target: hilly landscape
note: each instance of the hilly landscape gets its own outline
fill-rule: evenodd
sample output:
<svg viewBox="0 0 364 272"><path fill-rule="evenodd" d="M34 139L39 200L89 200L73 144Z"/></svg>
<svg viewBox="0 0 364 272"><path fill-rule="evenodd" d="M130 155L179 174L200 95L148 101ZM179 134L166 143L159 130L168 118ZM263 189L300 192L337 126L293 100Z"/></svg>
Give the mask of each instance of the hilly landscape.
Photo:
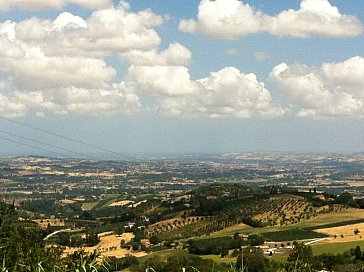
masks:
<svg viewBox="0 0 364 272"><path fill-rule="evenodd" d="M30 157L2 160L2 185L5 190L1 207L1 235L4 246L0 248L4 269L11 271L52 271L71 271L81 269L88 271L143 271L149 267L158 271L178 271L189 266L205 272L212 265L216 271L240 271L242 254L248 271L291 271L289 267L302 267L303 271L315 271L337 267L341 269L359 269L361 264L361 249L364 245L364 200L358 196L362 190L337 190L338 178L359 186L362 173L358 166L362 161L346 163L327 163L334 158L321 159L319 163L313 156L312 163L304 162L297 155L296 160L286 161L283 156L275 161L254 159L255 167L250 164L241 164L235 158L220 164L226 168L217 168L218 158L211 164L205 158L184 164L184 160L164 161L152 161L147 164L106 161L99 162ZM266 168L271 164L280 164L280 174ZM114 170L109 173L104 170L93 169L93 165L108 167L112 166ZM326 168L330 174L325 176L325 183L319 183ZM186 168L195 170L182 174ZM307 178L306 171L310 173L311 178Z"/></svg>

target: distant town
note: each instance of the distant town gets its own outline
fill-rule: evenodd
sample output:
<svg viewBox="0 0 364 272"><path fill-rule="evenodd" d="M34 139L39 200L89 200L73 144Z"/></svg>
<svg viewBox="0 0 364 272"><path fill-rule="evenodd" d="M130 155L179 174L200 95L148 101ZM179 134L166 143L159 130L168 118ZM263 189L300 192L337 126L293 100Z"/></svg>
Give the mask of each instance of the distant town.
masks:
<svg viewBox="0 0 364 272"><path fill-rule="evenodd" d="M102 199L105 194L123 194L132 196L147 192L152 193L162 193L166 195L179 194L196 188L205 184L212 184L218 182L228 182L239 183L253 187L259 187L276 185L304 192L313 190L339 194L345 191L350 193L356 198L364 197L364 154L349 155L279 154L249 153L247 154L227 154L216 156L202 156L192 155L166 159L138 161L75 159L67 159L36 157L30 157L4 158L0 160L0 180L1 196L6 202L18 205L30 200L53 199L61 203L84 202L88 199Z"/></svg>

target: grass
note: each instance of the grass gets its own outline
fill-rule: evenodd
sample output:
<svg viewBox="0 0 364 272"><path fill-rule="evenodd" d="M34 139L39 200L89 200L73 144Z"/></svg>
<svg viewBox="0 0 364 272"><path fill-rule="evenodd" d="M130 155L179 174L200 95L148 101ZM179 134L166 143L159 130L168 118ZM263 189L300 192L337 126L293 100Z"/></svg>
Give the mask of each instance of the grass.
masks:
<svg viewBox="0 0 364 272"><path fill-rule="evenodd" d="M241 233L249 233L254 231L256 229L252 227L244 224L239 224L223 229L223 230L212 233L211 233L210 237L230 236L231 236L238 232Z"/></svg>
<svg viewBox="0 0 364 272"><path fill-rule="evenodd" d="M162 251L154 252L145 256L139 258L139 260L144 261L145 261L156 256L160 257L164 260L167 260L168 257L178 254L182 254L186 252L185 250L177 249L167 249Z"/></svg>
<svg viewBox="0 0 364 272"><path fill-rule="evenodd" d="M352 248L354 248L358 245L362 248L364 248L364 241L356 241L354 242L349 242L333 243L313 244L311 245L314 255L319 255L325 253L331 253L333 254L342 253Z"/></svg>
<svg viewBox="0 0 364 272"><path fill-rule="evenodd" d="M81 207L82 210L85 211L89 211L93 209L97 204L99 202L89 202L87 203L83 203Z"/></svg>
<svg viewBox="0 0 364 272"><path fill-rule="evenodd" d="M313 255L317 256L325 253L334 254L344 253L344 252L356 247L358 244L363 250L364 246L364 241L358 241L356 242L351 242L329 243L320 243L309 245L312 247ZM282 262L286 261L289 254L289 250L285 250L280 254L274 254L273 256L269 257L268 258L275 261Z"/></svg>
<svg viewBox="0 0 364 272"><path fill-rule="evenodd" d="M115 202L120 201L125 199L113 198L109 198L109 200L103 203L104 204L100 207L98 207L99 209L104 208L108 208L109 206L110 205Z"/></svg>
<svg viewBox="0 0 364 272"><path fill-rule="evenodd" d="M288 256L288 252L283 253L285 254L273 254L272 256L268 257L266 257L270 260L272 260L278 262L283 262L287 261Z"/></svg>
<svg viewBox="0 0 364 272"><path fill-rule="evenodd" d="M197 255L203 259L207 259L212 260L217 263L234 263L236 262L236 258L235 257L231 258L225 257L226 258L222 258L218 255Z"/></svg>
<svg viewBox="0 0 364 272"><path fill-rule="evenodd" d="M268 239L269 239L276 242L287 241L301 240L319 238L327 237L327 235L320 233L315 232L302 229L291 229L287 230L271 232L261 233L261 235Z"/></svg>

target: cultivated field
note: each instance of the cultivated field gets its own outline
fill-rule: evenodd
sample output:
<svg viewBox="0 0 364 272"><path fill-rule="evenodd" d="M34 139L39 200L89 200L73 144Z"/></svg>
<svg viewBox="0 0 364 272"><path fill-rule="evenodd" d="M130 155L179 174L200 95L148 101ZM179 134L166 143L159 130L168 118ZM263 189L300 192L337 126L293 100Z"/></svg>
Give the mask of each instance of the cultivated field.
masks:
<svg viewBox="0 0 364 272"><path fill-rule="evenodd" d="M96 206L98 202L90 202L88 203L83 203L81 207L81 208L83 211L87 211L91 210Z"/></svg>
<svg viewBox="0 0 364 272"><path fill-rule="evenodd" d="M364 223L359 223L361 224L355 224L344 226L343 226L328 228L318 229L314 231L317 232L325 234L332 236L336 236L336 238L331 239L327 240L327 243L351 242L354 241L362 241L364 240L361 232L364 231ZM355 230L359 230L359 233L355 234Z"/></svg>
<svg viewBox="0 0 364 272"><path fill-rule="evenodd" d="M134 252L124 248L121 248L121 241L124 240L126 244L134 238L134 234L130 233L125 233L121 235L107 235L103 236L100 233L100 243L95 246L91 247L87 247L81 248L86 252L92 252L96 251L100 252L101 257L115 257L120 258L124 257L129 254L139 257L145 256L147 254L144 252ZM65 250L64 254L68 255L80 250L80 248L74 248L70 247Z"/></svg>
<svg viewBox="0 0 364 272"><path fill-rule="evenodd" d="M215 232L210 235L210 237L230 236L231 236L238 232L241 233L250 233L254 232L255 229L254 228L242 223L240 223L224 229L220 231Z"/></svg>
<svg viewBox="0 0 364 272"><path fill-rule="evenodd" d="M333 212L325 214L322 214L314 218L307 220L296 225L302 228L316 226L324 225L334 223L347 221L352 220L363 219L364 217L364 209L362 209L348 208L338 212Z"/></svg>
<svg viewBox="0 0 364 272"><path fill-rule="evenodd" d="M305 220L295 224L282 226L274 226L259 228L255 228L247 226L243 224L235 225L230 228L225 229L221 231L211 234L213 236L221 236L232 235L237 232L242 233L258 233L280 231L301 228L301 229L313 227L319 229L321 225L334 224L351 220L359 220L364 218L364 210L358 209L350 208L348 209L344 209L338 212L333 212L322 214L320 214L316 217Z"/></svg>
<svg viewBox="0 0 364 272"><path fill-rule="evenodd" d="M111 207L120 206L124 206L128 205L132 203L134 203L134 201L127 200L124 200L120 201L114 202L107 206Z"/></svg>

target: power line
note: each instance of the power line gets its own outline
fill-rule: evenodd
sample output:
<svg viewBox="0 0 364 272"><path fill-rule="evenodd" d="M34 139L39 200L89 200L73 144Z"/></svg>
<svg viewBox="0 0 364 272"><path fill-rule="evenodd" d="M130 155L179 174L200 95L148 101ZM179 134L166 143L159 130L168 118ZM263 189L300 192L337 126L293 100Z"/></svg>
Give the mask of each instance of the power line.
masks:
<svg viewBox="0 0 364 272"><path fill-rule="evenodd" d="M88 157L90 156L79 152L78 152L62 147L55 145L42 142L37 140L22 136L9 132L5 131L0 129L0 132L8 135L16 137L21 139L26 140L39 144L54 148L56 148L65 151L70 152L84 157Z"/></svg>
<svg viewBox="0 0 364 272"><path fill-rule="evenodd" d="M101 147L91 144L72 138L44 129L43 129L17 121L7 118L3 116L0 116L1 119L26 127L54 136L67 140L93 148L101 151L110 153L126 158L134 160L141 161L140 160L134 157L130 156L114 151Z"/></svg>
<svg viewBox="0 0 364 272"><path fill-rule="evenodd" d="M65 155L63 154L49 150L39 147L31 145L24 143L14 140L4 137L1 137L0 135L0 139L1 139L14 143L22 145L28 147L35 149L37 149L48 153L52 153L57 155L58 156L60 155L63 156Z"/></svg>

